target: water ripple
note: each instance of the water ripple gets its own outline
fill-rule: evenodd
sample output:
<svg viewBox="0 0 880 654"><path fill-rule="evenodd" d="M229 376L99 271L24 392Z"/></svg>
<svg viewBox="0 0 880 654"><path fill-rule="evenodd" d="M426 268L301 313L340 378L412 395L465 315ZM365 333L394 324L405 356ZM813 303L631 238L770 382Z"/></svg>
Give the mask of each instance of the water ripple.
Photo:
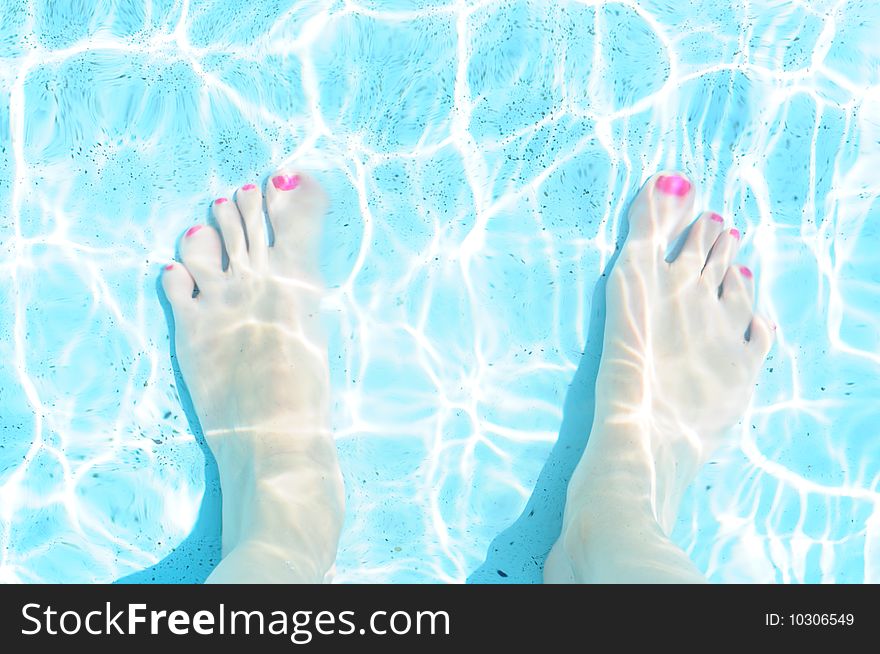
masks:
<svg viewBox="0 0 880 654"><path fill-rule="evenodd" d="M0 542L0 581L109 581L146 568L167 557L216 506L215 476L178 400L167 325L156 291L157 266L174 256L174 241L190 222L204 218L209 200L292 159L317 172L334 197L323 246L336 430L347 486L349 512L338 565L340 581L462 581L481 564L494 538L520 516L559 432L564 398L586 343L593 286L615 250L628 197L658 167L682 167L697 181L703 204L727 215L745 233L743 262L757 271L759 304L780 326L780 337L737 437L701 474L686 498L675 536L714 581L880 581L880 438L880 268L876 263L880 218L880 7L860 1L640 2L434 1L281 1L22 2L9 0L0 7ZM512 560L536 562L531 573L510 572L506 580L534 581L563 498L556 492L533 522L539 536L507 545ZM216 558L216 516L212 533L176 568L179 579Z"/></svg>

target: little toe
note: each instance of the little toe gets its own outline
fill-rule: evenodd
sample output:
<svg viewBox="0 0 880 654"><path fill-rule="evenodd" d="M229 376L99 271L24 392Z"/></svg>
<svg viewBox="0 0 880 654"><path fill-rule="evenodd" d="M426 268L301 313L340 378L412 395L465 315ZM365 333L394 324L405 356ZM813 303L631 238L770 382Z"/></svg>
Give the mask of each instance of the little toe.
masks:
<svg viewBox="0 0 880 654"><path fill-rule="evenodd" d="M301 173L292 174L278 173L271 178L267 188L267 209L274 236L271 256L306 267L313 266L317 241L322 225L322 219L328 204L326 195L315 179Z"/></svg>
<svg viewBox="0 0 880 654"><path fill-rule="evenodd" d="M762 316L754 315L749 327L749 336L748 347L759 360L758 365L766 358L775 341L776 335L776 325Z"/></svg>
<svg viewBox="0 0 880 654"><path fill-rule="evenodd" d="M223 278L220 235L214 228L202 225L196 225L187 230L182 240L180 247L183 262L195 281L200 293L219 281Z"/></svg>
<svg viewBox="0 0 880 654"><path fill-rule="evenodd" d="M694 197L693 187L689 180L679 173L670 172L657 174L647 181L633 202L629 212L629 226L628 242L650 243L664 257L671 243L684 229L691 220Z"/></svg>
<svg viewBox="0 0 880 654"><path fill-rule="evenodd" d="M193 307L193 294L195 286L194 281L184 265L174 262L164 266L161 280L165 294L172 307L176 318Z"/></svg>
<svg viewBox="0 0 880 654"><path fill-rule="evenodd" d="M735 227L720 233L709 251L703 271L702 278L709 287L716 290L720 287L724 276L739 249L740 241L740 233Z"/></svg>
<svg viewBox="0 0 880 654"><path fill-rule="evenodd" d="M711 212L705 212L693 224L681 250L673 263L676 266L683 266L691 270L695 270L697 275L701 273L713 245L722 231L724 220L719 214Z"/></svg>
<svg viewBox="0 0 880 654"><path fill-rule="evenodd" d="M236 202L246 230L248 253L252 264L257 267L261 267L267 259L268 244L267 233L262 203L263 199L259 188L254 184L246 184L240 188L236 195Z"/></svg>
<svg viewBox="0 0 880 654"><path fill-rule="evenodd" d="M247 247L240 215L236 207L225 198L217 198L213 204L213 214L219 226L229 260L229 267L234 270L243 268L247 262Z"/></svg>
<svg viewBox="0 0 880 654"><path fill-rule="evenodd" d="M748 267L739 265L730 267L722 280L720 300L736 329L742 328L744 336L753 314L754 298L754 281L752 272Z"/></svg>

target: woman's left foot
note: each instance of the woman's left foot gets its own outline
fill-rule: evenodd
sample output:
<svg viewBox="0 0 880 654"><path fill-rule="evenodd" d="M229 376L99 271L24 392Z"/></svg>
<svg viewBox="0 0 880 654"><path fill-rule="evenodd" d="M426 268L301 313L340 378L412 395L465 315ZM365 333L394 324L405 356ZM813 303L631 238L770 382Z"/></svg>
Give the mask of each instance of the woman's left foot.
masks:
<svg viewBox="0 0 880 654"><path fill-rule="evenodd" d="M223 560L211 579L217 581L321 581L333 564L343 513L342 481L328 424L329 378L325 340L317 313L324 290L317 267L317 244L327 200L317 181L303 174L278 173L268 181L265 203L274 240L270 246L260 190L251 183L239 188L234 199L219 198L213 202L213 214L221 230L197 224L186 231L180 247L182 262L167 265L162 276L163 287L173 309L178 363L209 445L218 463L223 495ZM228 254L228 269L222 270L222 250Z"/></svg>

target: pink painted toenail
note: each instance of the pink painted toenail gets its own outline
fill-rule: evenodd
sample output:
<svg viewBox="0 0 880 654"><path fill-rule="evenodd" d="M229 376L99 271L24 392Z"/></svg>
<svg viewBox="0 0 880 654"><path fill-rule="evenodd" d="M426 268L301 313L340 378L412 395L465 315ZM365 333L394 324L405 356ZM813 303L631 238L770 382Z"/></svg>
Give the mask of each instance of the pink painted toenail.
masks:
<svg viewBox="0 0 880 654"><path fill-rule="evenodd" d="M745 278L750 279L754 276L752 272L748 267L744 266L740 266L739 269L741 273Z"/></svg>
<svg viewBox="0 0 880 654"><path fill-rule="evenodd" d="M288 191L297 188L300 182L300 177L296 175L289 176L285 175L280 175L272 178L273 185L280 190Z"/></svg>
<svg viewBox="0 0 880 654"><path fill-rule="evenodd" d="M167 271L169 271L173 269L174 268L174 264L169 264L165 266L164 265L164 270Z"/></svg>
<svg viewBox="0 0 880 654"><path fill-rule="evenodd" d="M740 237L740 233L738 229L734 228L731 228L729 232L731 236L732 236L737 239L741 238Z"/></svg>
<svg viewBox="0 0 880 654"><path fill-rule="evenodd" d="M191 236L201 229L202 229L203 225L197 225L192 227L188 230L187 231L185 235L186 237L190 237Z"/></svg>
<svg viewBox="0 0 880 654"><path fill-rule="evenodd" d="M770 325L773 330L775 331L777 330L777 326L776 323L771 321Z"/></svg>
<svg viewBox="0 0 880 654"><path fill-rule="evenodd" d="M242 190L247 191L255 189L257 187L253 184L247 184L242 187Z"/></svg>
<svg viewBox="0 0 880 654"><path fill-rule="evenodd" d="M689 181L682 177L677 175L666 176L662 175L656 180L656 187L662 192L671 195L682 197L686 195L692 186Z"/></svg>
<svg viewBox="0 0 880 654"><path fill-rule="evenodd" d="M710 214L711 221L712 220L719 223L723 223L724 220L723 217L718 214L714 212Z"/></svg>
<svg viewBox="0 0 880 654"><path fill-rule="evenodd" d="M222 197L217 199L216 199L214 203L215 205L219 205L227 202L228 201L227 198Z"/></svg>

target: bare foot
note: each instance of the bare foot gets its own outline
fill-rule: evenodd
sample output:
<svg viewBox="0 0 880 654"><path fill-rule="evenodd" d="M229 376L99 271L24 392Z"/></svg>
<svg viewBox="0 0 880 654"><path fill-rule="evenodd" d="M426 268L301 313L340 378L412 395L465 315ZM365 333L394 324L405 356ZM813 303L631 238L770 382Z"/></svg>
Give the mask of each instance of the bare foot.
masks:
<svg viewBox="0 0 880 654"><path fill-rule="evenodd" d="M704 580L685 554L668 540L684 490L733 425L743 417L762 363L774 341L774 326L753 313L753 276L748 267L731 265L739 245L739 231L726 227L720 215L705 212L696 220L679 255L670 263L665 260L669 245L693 219L693 190L690 182L678 173L664 173L649 179L630 208L630 233L608 280L604 347L596 384L596 413L588 445L570 483L562 532L545 566L546 582L633 581L697 581Z"/></svg>
<svg viewBox="0 0 880 654"><path fill-rule="evenodd" d="M223 559L209 579L216 582L321 582L333 566L343 514L342 480L328 423L329 380L325 340L319 325L318 304L324 290L316 266L316 243L327 201L316 181L302 174L277 173L267 185L266 204L275 242L269 247L261 191L251 183L238 189L234 203L222 197L213 203L213 212L223 236L210 226L195 225L186 232L181 245L182 263L169 264L163 274L163 286L173 308L179 365L209 445L218 463L223 496ZM221 253L224 246L229 258L228 270L222 270Z"/></svg>

